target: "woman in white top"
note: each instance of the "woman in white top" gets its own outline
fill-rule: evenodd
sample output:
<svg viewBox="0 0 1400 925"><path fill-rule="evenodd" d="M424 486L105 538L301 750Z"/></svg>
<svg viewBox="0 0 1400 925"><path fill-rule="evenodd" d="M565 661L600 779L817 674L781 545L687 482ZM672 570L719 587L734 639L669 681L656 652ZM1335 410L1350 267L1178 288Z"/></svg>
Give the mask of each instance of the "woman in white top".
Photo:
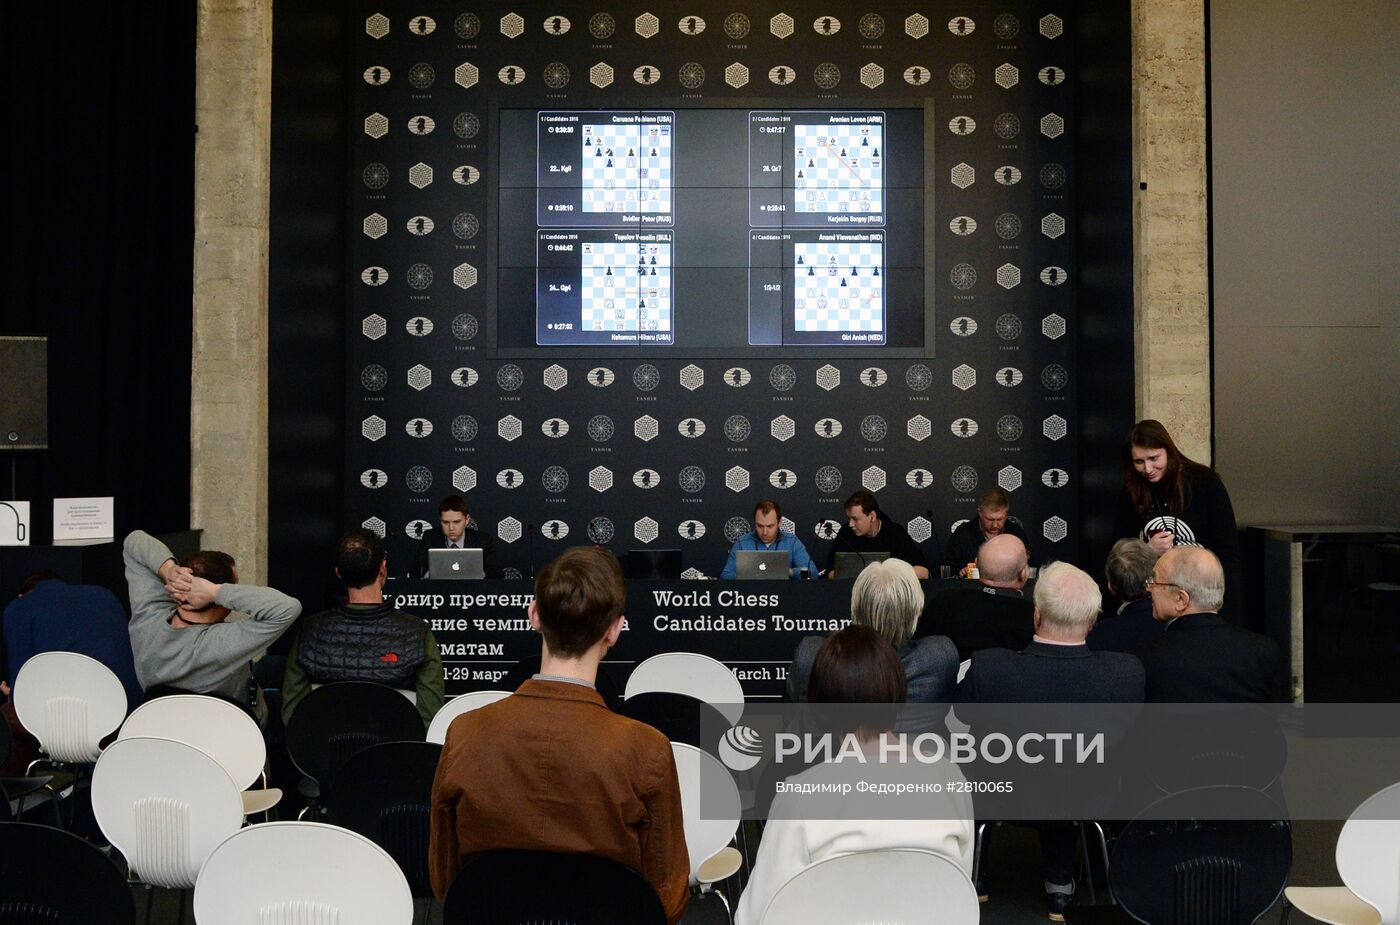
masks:
<svg viewBox="0 0 1400 925"><path fill-rule="evenodd" d="M929 765L913 760L901 762L881 746L895 726L897 705L884 710L851 708L828 710L815 706L821 726L832 734L832 755L859 749L867 760L822 763L790 778L790 784L827 784L786 790L773 803L751 877L736 909L735 925L758 925L770 900L786 882L812 864L837 855L891 848L927 849L947 857L971 875L974 832L972 805L968 796L941 794L892 798L852 787L845 795L834 794L830 785L878 780L892 783L957 779L961 772L943 760ZM868 626L853 624L825 640L813 663L808 700L813 704L903 704L906 694L906 680L898 653L886 639ZM900 818L869 818L881 814Z"/></svg>

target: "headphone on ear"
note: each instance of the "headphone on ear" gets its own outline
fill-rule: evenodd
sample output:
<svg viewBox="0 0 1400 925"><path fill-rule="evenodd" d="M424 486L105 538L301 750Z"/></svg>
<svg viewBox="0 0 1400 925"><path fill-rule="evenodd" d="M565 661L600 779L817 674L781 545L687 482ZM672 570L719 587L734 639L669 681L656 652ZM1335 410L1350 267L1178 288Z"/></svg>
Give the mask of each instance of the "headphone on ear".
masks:
<svg viewBox="0 0 1400 925"><path fill-rule="evenodd" d="M9 508L15 516L16 524L16 540L20 542L24 542L26 538L26 527L22 522L18 511L14 506L6 502L0 502L0 506Z"/></svg>

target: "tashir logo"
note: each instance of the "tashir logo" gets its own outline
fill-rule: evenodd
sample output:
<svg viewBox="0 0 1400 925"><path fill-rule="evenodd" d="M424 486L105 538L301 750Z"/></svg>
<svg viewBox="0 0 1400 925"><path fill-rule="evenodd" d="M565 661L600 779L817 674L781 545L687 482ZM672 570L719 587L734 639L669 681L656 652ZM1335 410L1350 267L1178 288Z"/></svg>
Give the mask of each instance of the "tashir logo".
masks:
<svg viewBox="0 0 1400 925"><path fill-rule="evenodd" d="M727 730L718 743L718 754L724 764L732 770L739 772L749 771L756 766L763 756L762 738L758 732L746 725L737 725Z"/></svg>

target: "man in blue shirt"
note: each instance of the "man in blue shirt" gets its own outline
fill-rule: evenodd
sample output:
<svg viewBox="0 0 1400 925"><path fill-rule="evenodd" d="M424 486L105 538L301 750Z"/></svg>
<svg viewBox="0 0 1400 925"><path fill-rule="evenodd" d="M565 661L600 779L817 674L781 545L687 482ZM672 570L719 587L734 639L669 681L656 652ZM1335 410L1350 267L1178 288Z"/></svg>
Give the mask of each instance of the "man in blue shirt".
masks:
<svg viewBox="0 0 1400 925"><path fill-rule="evenodd" d="M128 711L141 704L143 693L135 674L126 610L110 590L99 586L67 584L51 572L31 575L21 586L20 595L5 608L3 619L4 638L8 657L8 673L12 685L23 663L35 654L52 651L67 651L88 655L111 669L121 682L126 692Z"/></svg>
<svg viewBox="0 0 1400 925"><path fill-rule="evenodd" d="M797 578L803 569L811 576L812 562L804 545L794 534L780 532L781 510L776 502L764 499L756 505L754 511L754 530L742 536L732 546L720 577L724 579L734 579L737 575L737 552L742 551L789 551L790 578Z"/></svg>

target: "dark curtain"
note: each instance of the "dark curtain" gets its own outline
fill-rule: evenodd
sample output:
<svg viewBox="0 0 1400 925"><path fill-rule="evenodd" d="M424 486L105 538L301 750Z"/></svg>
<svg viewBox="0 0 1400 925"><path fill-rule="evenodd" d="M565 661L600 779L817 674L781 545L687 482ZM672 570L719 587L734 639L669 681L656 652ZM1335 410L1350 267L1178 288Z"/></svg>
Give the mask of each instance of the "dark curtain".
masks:
<svg viewBox="0 0 1400 925"><path fill-rule="evenodd" d="M34 502L34 542L51 539L51 497L114 495L118 533L136 527L164 532L188 526L194 175L194 87L196 4L148 6L96 3L64 8L33 4L8 5L4 16L8 169L4 171L7 241L0 333L49 336L49 451L16 458L17 496ZM11 460L0 454L0 475L8 498Z"/></svg>

